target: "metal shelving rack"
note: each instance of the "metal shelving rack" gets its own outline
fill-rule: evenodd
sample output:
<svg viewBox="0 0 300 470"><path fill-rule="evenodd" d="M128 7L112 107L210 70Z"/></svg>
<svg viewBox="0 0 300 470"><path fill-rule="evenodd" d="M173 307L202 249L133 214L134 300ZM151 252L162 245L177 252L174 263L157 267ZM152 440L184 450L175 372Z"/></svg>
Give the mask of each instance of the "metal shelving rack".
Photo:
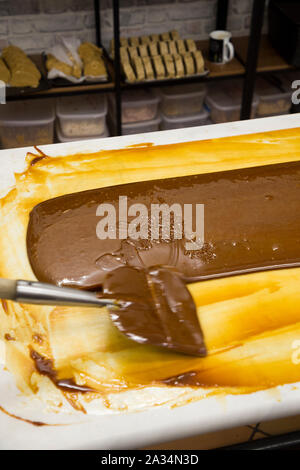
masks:
<svg viewBox="0 0 300 470"><path fill-rule="evenodd" d="M262 29L265 5L265 0L253 0L250 31L246 60L240 60L238 70L231 69L228 63L223 70L221 65L216 73L216 70L206 77L187 77L178 79L162 80L149 83L145 82L129 84L125 83L122 79L120 60L120 0L113 0L113 34L115 45L115 56L113 64L111 68L112 82L104 84L97 84L82 86L74 86L51 89L13 97L8 97L8 100L43 98L90 93L97 93L110 92L114 93L116 105L116 135L122 135L121 122L121 102L122 90L138 87L166 86L172 83L181 84L193 82L207 81L231 78L238 75L244 76L244 83L240 119L249 119L251 111L251 106L255 83L255 79L257 72L257 65ZM218 0L217 4L216 23L216 29L226 29L227 24L228 4L228 0ZM94 9L96 33L96 45L102 46L101 33L101 0L94 0ZM289 68L287 63L285 68ZM236 54L239 60L241 58Z"/></svg>
<svg viewBox="0 0 300 470"><path fill-rule="evenodd" d="M247 59L245 66L245 76L240 119L249 119L251 114L251 107L255 83L256 69L261 35L263 23L265 4L265 0L254 0L253 4L251 20L250 36ZM116 130L118 135L122 135L121 116L121 98L122 88L128 88L152 86L165 86L175 82L171 80L158 81L154 84L140 83L123 85L122 82L119 51L120 43L119 1L120 0L113 0L113 16L114 32L115 54L114 66L116 111ZM228 0L218 0L217 4L216 25L216 29L226 29L227 24L228 6ZM206 80L206 78L185 77L187 78L176 79L177 84L182 83L197 82ZM100 15L100 0L94 0L95 6L95 14ZM98 26L97 33L97 41L101 44L101 37L100 26Z"/></svg>
<svg viewBox="0 0 300 470"><path fill-rule="evenodd" d="M257 63L262 30L265 6L265 0L254 0L253 5L251 20L249 43L247 55L247 60L245 66L245 77L243 91L240 120L250 119L251 112L252 100L254 91Z"/></svg>

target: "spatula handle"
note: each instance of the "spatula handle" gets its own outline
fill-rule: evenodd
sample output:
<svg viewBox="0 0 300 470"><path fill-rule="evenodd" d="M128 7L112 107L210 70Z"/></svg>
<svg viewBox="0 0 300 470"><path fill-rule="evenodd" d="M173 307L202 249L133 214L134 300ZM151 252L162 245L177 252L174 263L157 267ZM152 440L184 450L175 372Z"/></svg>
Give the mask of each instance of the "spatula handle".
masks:
<svg viewBox="0 0 300 470"><path fill-rule="evenodd" d="M112 299L99 298L96 293L72 288L67 288L34 281L0 279L0 299L7 299L26 304L51 305L78 306L95 306L102 307L106 306L113 307L117 307L117 302Z"/></svg>
<svg viewBox="0 0 300 470"><path fill-rule="evenodd" d="M6 299L13 300L16 298L17 282L18 281L14 280L0 278L0 299Z"/></svg>
<svg viewBox="0 0 300 470"><path fill-rule="evenodd" d="M17 280L15 301L28 304L49 305L80 306L116 306L115 300L98 298L96 294L97 293L72 288L60 287L50 284L33 281Z"/></svg>

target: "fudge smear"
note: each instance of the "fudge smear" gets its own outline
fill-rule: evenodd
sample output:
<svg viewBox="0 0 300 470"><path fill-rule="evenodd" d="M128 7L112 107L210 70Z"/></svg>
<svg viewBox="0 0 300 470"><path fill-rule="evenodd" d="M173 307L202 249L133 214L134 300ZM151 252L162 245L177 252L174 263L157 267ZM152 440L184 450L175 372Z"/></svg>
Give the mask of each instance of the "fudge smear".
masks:
<svg viewBox="0 0 300 470"><path fill-rule="evenodd" d="M170 268L156 267L145 269L124 266L111 271L105 278L103 288L103 296L107 298L120 299L121 301L118 308L108 308L112 320L119 330L131 339L139 343L159 346L187 354L198 356L206 356L206 349L202 332L197 315L197 311L192 296L178 273Z"/></svg>
<svg viewBox="0 0 300 470"><path fill-rule="evenodd" d="M71 194L45 201L35 206L31 213L27 233L27 252L33 270L38 280L55 284L92 289L98 289L109 272L119 267L126 266L145 268L157 265L173 266L182 274L184 281L188 283L206 279L281 267L298 266L300 262L300 162L291 162L250 168L134 183L92 190ZM185 247L185 240L173 240L154 242L150 240L114 239L101 240L95 235L98 218L95 213L100 203L111 203L118 213L119 196L127 196L128 204L142 203L150 209L151 204L183 204L205 204L205 220L204 245L200 250L188 251Z"/></svg>

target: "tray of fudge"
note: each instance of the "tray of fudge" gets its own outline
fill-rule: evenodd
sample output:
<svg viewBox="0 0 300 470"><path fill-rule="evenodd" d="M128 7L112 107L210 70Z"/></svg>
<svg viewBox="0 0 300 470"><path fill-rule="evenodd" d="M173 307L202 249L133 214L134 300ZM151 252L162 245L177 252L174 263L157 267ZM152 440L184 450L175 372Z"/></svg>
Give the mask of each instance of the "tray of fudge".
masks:
<svg viewBox="0 0 300 470"><path fill-rule="evenodd" d="M44 74L38 60L36 60L36 56L29 56L20 48L14 45L8 45L2 49L0 57L0 80L5 83L6 89L6 97L16 97L48 89L50 86L47 79Z"/></svg>
<svg viewBox="0 0 300 470"><path fill-rule="evenodd" d="M99 47L90 42L82 42L77 38L72 36L70 37L62 37L58 38L54 46L42 54L44 68L49 82L54 87L60 87L74 85L85 85L93 83L101 83L111 81L111 76L107 67L108 57L106 50L102 47Z"/></svg>
<svg viewBox="0 0 300 470"><path fill-rule="evenodd" d="M120 55L121 67L124 79L126 83L148 82L154 82L164 80L174 80L187 77L203 77L208 75L209 71L206 67L201 50L197 48L196 42L192 39L182 39L177 31L173 30L162 34L153 34L146 36L124 38L120 38ZM110 52L112 59L114 56L114 40L111 40Z"/></svg>

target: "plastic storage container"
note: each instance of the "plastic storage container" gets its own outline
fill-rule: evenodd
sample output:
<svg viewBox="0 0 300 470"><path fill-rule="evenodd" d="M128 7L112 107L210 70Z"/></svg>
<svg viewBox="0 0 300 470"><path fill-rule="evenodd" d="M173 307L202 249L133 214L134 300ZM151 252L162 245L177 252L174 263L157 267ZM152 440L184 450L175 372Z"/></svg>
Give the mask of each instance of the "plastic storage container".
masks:
<svg viewBox="0 0 300 470"><path fill-rule="evenodd" d="M162 120L161 129L166 130L180 128L184 128L204 125L209 124L209 114L207 110L203 109L200 113L189 116L173 117L162 115Z"/></svg>
<svg viewBox="0 0 300 470"><path fill-rule="evenodd" d="M257 116L260 117L270 116L274 115L285 114L289 112L291 105L291 99L290 92L281 90L275 85L270 83L266 80L259 76L256 82L256 93L259 98L259 102L257 110Z"/></svg>
<svg viewBox="0 0 300 470"><path fill-rule="evenodd" d="M212 83L209 87L205 101L211 113L211 119L213 123L218 123L236 121L240 119L243 85L243 80L239 79L231 79L233 80L214 83ZM255 93L252 102L251 118L255 117L259 99Z"/></svg>
<svg viewBox="0 0 300 470"><path fill-rule="evenodd" d="M158 131L160 126L161 120L160 116L157 116L157 117L151 120L134 123L122 124L122 134L125 135L138 134Z"/></svg>
<svg viewBox="0 0 300 470"><path fill-rule="evenodd" d="M107 108L106 96L103 94L96 95L85 95L62 97L57 100L56 109L57 116L60 124L61 130L65 137L86 137L99 136L105 132Z"/></svg>
<svg viewBox="0 0 300 470"><path fill-rule="evenodd" d="M295 92L296 88L292 88L293 81L300 80L300 71L298 70L286 70L281 72L276 72L270 75L271 78L275 85L279 88L284 92L289 92L290 96Z"/></svg>
<svg viewBox="0 0 300 470"><path fill-rule="evenodd" d="M129 123L153 120L157 114L158 107L159 101L159 97L152 92L152 90L144 90L130 90L122 92L122 123L126 124ZM114 97L110 95L110 104L114 111L115 109L115 104Z"/></svg>
<svg viewBox="0 0 300 470"><path fill-rule="evenodd" d="M86 137L88 136L82 137L75 136L73 137L67 137L63 134L58 121L56 121L56 134L59 141L61 143L73 142L83 140L88 140L92 139L109 137L109 134L107 126L105 126L105 131L102 135L94 136L90 137L92 136Z"/></svg>
<svg viewBox="0 0 300 470"><path fill-rule="evenodd" d="M143 133L152 132L158 131L161 122L161 118L160 116L156 116L155 118L151 120L138 122L136 123L132 123L122 124L122 134L125 135L139 134ZM116 124L114 114L113 116L110 112L109 115L109 122L112 131L116 131Z"/></svg>
<svg viewBox="0 0 300 470"><path fill-rule="evenodd" d="M2 148L11 148L49 144L53 143L55 112L54 101L49 99L11 102L4 105L0 105L0 137Z"/></svg>
<svg viewBox="0 0 300 470"><path fill-rule="evenodd" d="M188 115L200 113L203 108L203 103L207 89L204 84L189 84L185 85L175 85L162 88L158 91L161 98L161 109L164 115L172 117L175 116Z"/></svg>

